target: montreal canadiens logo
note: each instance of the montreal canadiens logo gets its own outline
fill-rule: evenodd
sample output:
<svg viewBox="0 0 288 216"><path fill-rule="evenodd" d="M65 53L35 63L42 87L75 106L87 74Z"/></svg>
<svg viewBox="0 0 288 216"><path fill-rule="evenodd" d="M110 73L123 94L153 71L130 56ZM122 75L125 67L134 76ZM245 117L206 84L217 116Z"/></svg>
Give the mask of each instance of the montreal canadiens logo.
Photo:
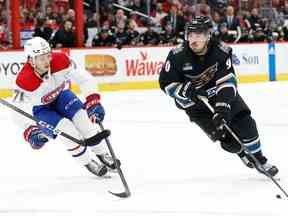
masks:
<svg viewBox="0 0 288 216"><path fill-rule="evenodd" d="M167 60L165 64L165 71L167 72L171 71L170 70L171 65L169 60Z"/></svg>
<svg viewBox="0 0 288 216"><path fill-rule="evenodd" d="M53 102L63 90L64 90L66 85L65 86L66 82L63 82L62 84L52 91L45 95L41 98L41 102L44 104L47 104ZM70 82L69 81L67 82L68 86L70 86Z"/></svg>

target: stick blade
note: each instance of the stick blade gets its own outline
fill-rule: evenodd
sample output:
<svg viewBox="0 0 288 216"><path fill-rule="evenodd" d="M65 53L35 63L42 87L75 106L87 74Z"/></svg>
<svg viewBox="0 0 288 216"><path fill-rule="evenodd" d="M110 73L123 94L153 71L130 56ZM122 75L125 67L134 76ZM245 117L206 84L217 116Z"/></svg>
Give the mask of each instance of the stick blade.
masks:
<svg viewBox="0 0 288 216"><path fill-rule="evenodd" d="M109 191L110 194L111 192L111 194L120 198L127 198L131 196L131 193L128 191L127 191L120 193L116 193Z"/></svg>

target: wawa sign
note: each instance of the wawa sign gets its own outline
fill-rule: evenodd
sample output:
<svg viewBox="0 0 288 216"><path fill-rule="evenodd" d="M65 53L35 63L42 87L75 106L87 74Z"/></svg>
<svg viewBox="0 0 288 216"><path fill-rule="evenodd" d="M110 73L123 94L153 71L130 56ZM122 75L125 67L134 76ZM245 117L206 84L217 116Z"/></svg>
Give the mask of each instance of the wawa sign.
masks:
<svg viewBox="0 0 288 216"><path fill-rule="evenodd" d="M127 56L125 60L125 66L126 76L131 77L149 77L158 76L160 72L165 60L165 56L157 55L155 55L155 53L159 53L160 49L155 49L152 53L152 48L149 50L142 50L137 52L137 56L135 57L131 57Z"/></svg>

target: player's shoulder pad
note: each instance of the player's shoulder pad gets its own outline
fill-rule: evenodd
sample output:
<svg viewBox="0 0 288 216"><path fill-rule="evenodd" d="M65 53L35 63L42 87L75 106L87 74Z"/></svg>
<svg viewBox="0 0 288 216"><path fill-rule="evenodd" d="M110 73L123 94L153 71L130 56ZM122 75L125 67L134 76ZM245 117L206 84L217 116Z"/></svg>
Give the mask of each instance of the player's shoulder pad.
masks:
<svg viewBox="0 0 288 216"><path fill-rule="evenodd" d="M22 68L18 74L16 80L16 85L22 89L29 92L32 92L38 88L43 81L34 73L34 69L32 67L29 63L26 63Z"/></svg>
<svg viewBox="0 0 288 216"><path fill-rule="evenodd" d="M69 58L65 53L59 52L52 52L51 61L51 73L55 73L56 72L67 69L70 66L71 62Z"/></svg>
<svg viewBox="0 0 288 216"><path fill-rule="evenodd" d="M217 44L217 45L220 50L226 54L229 55L232 53L232 48L224 42L223 43L222 41Z"/></svg>
<svg viewBox="0 0 288 216"><path fill-rule="evenodd" d="M175 55L182 52L184 49L184 43L182 43L176 46L176 47L171 50L171 52L174 56Z"/></svg>

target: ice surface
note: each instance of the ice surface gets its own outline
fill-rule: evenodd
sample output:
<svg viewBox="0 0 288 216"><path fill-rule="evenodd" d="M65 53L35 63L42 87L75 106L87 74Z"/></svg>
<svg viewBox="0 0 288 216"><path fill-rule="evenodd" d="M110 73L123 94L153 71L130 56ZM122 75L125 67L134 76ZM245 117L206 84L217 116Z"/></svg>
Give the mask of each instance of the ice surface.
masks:
<svg viewBox="0 0 288 216"><path fill-rule="evenodd" d="M224 152L217 143L212 143L195 125L190 123L185 114L174 107L173 101L158 90L132 91L103 93L103 103L107 113L104 125L112 130L111 142L115 152L122 161L122 169L133 195L128 199L119 199L111 195L106 191L122 192L123 188L117 175L113 174L111 179L99 179L93 176L75 162L60 143L54 142L48 143L43 149L36 151L31 149L28 144L23 141L22 136L10 118L8 108L0 106L1 139L0 162L0 215L17 216L56 216L93 215L126 216L139 215L180 216L184 215L205 216L288 216L288 200L270 180L254 171L244 167L240 160L234 155ZM281 186L288 191L288 146L287 142L288 116L288 82L273 82L275 83L243 84L239 86L240 92L250 106L257 123L262 142L264 154L269 158L271 163L276 164L280 170L279 177ZM276 199L276 194L281 194L282 200Z"/></svg>

